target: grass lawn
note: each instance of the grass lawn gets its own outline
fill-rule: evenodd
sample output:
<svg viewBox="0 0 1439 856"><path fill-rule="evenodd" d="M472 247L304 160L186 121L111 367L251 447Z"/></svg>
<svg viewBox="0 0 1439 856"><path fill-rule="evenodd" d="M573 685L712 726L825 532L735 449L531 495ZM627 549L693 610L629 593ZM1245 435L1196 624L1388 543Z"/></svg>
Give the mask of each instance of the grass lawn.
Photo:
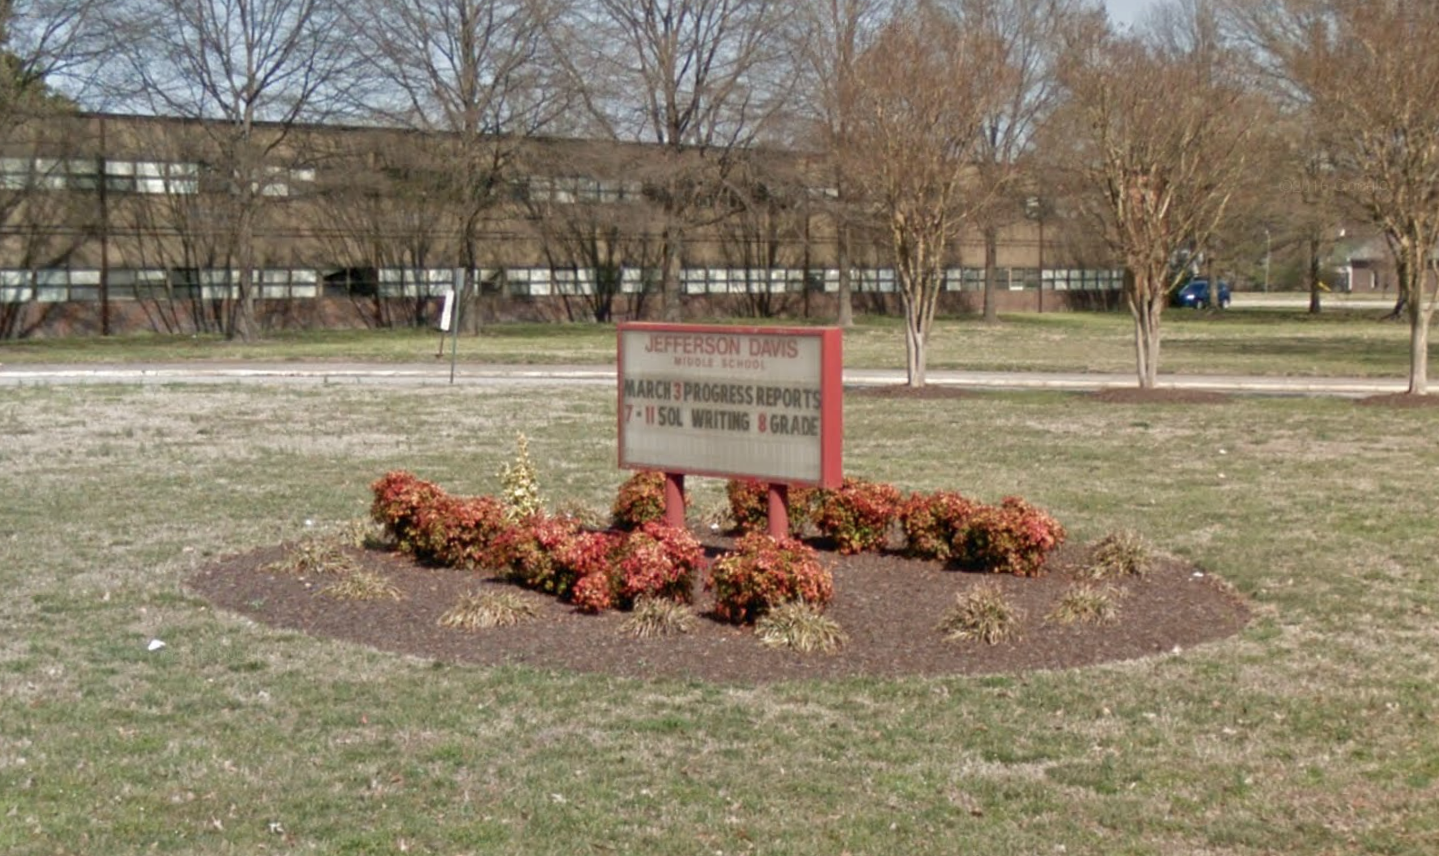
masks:
<svg viewBox="0 0 1439 856"><path fill-rule="evenodd" d="M1018 493L1050 509L1082 541L1125 527L1233 582L1260 614L1240 637L1195 649L1078 671L983 677L732 686L445 665L364 650L217 614L181 586L206 561L364 515L371 479L403 466L456 492L492 492L522 430L549 498L606 506L624 475L614 469L612 390L536 385L533 389L203 386L21 388L0 397L0 586L0 852L8 854L732 854L1419 854L1439 851L1439 686L1434 482L1439 469L1431 411L1366 408L1341 400L1255 398L1208 406L1119 406L1052 392L921 402L852 398L846 403L847 471L912 489L955 488L985 501ZM695 479L698 509L719 499L721 484ZM1094 322L1009 321L1005 329Z"/></svg>
<svg viewBox="0 0 1439 856"><path fill-rule="evenodd" d="M1312 317L1302 312L1254 308L1218 313L1170 310L1163 317L1162 373L1380 377L1405 378L1408 370L1408 330L1405 324L1378 320L1386 309L1338 311ZM350 360L392 362L435 362L441 339L433 330L406 330L288 332L248 346L216 337L120 336L0 343L0 363L173 361L178 360ZM993 327L971 318L939 319L933 332L929 360L930 369L1133 372L1133 325L1127 313L1012 314ZM612 324L507 324L487 327L479 337L461 337L455 355L466 363L613 364L616 336ZM904 368L903 322L893 317L866 317L845 336L846 364L854 368Z"/></svg>

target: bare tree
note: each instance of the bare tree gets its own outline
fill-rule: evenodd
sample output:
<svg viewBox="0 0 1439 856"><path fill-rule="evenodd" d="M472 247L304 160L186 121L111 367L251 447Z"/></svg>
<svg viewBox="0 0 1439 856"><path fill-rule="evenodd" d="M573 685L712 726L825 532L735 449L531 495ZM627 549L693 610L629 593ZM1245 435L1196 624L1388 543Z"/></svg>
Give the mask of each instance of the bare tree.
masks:
<svg viewBox="0 0 1439 856"><path fill-rule="evenodd" d="M487 216L509 199L517 179L517 160L525 140L547 126L565 105L566 90L550 78L557 61L548 54L547 28L559 13L555 0L362 0L351 9L352 25L372 82L365 96L366 111L388 123L425 131L434 169L447 171L449 192L442 201L457 219L466 303L475 293L474 272L487 260L481 243ZM479 314L464 313L472 323Z"/></svg>
<svg viewBox="0 0 1439 856"><path fill-rule="evenodd" d="M1419 396L1428 393L1428 332L1439 298L1435 252L1439 239L1439 55L1431 47L1439 37L1439 5L1396 0L1231 0L1228 7L1278 92L1291 96L1296 108L1310 111L1323 158L1317 178L1362 212L1363 217L1386 236L1395 253L1401 302L1410 325L1409 393Z"/></svg>
<svg viewBox="0 0 1439 856"><path fill-rule="evenodd" d="M1187 265L1207 251L1251 165L1249 143L1257 129L1258 102L1228 71L1232 66L1214 53L1217 47L1179 53L1135 36L1116 36L1102 20L1092 19L1070 44L1061 75L1068 94L1063 122L1050 129L1065 140L1068 173L1082 190L1087 210L1127 269L1124 296L1135 323L1136 370L1140 387L1153 388L1157 381L1161 341L1160 319L1171 292L1187 275Z"/></svg>
<svg viewBox="0 0 1439 856"><path fill-rule="evenodd" d="M349 63L349 46L342 36L336 0L115 0L106 11L116 38L115 51L123 63L122 92L160 114L206 120L201 127L208 138L214 211L231 240L229 266L236 270L232 305L227 315L226 334L248 341L256 334L254 278L257 224L266 206L283 197L294 154L285 150L289 133L302 119L321 119L340 76Z"/></svg>
<svg viewBox="0 0 1439 856"><path fill-rule="evenodd" d="M783 103L788 81L780 73L782 18L788 7L778 0L595 0L580 5L555 35L595 128L610 139L652 142L659 150L636 167L661 213L662 265L660 311L668 320L680 318L680 274L687 231L725 217L727 196L718 190L738 157L759 138Z"/></svg>
<svg viewBox="0 0 1439 856"><path fill-rule="evenodd" d="M984 244L983 320L997 322L997 256L1000 231L1024 217L1027 211L1053 204L1052 196L1034 184L1032 170L1026 171L1026 160L1033 155L1037 130L1058 104L1057 65L1065 31L1077 23L1079 4L1073 0L950 0L962 26L979 31L993 47L996 61L1003 66L1004 91L996 92L980 127L980 138L976 153L977 177L991 203L977 217Z"/></svg>
<svg viewBox="0 0 1439 856"><path fill-rule="evenodd" d="M854 121L856 63L894 7L893 0L804 0L797 5L791 52L796 58L800 117L814 132L803 139L818 149L826 167L822 172L830 184L814 194L815 207L828 216L834 233L835 263L838 270L837 324L842 327L853 326L852 246L854 233L854 192L841 155L848 148Z"/></svg>
<svg viewBox="0 0 1439 856"><path fill-rule="evenodd" d="M951 15L923 1L893 17L858 62L855 77L855 121L844 161L858 194L883 225L886 242L894 262L904 314L908 384L918 387L925 384L927 346L947 261L957 236L990 201L974 169L983 121L996 107L996 93L1008 91L1007 68L998 61L998 45L981 30L964 28Z"/></svg>

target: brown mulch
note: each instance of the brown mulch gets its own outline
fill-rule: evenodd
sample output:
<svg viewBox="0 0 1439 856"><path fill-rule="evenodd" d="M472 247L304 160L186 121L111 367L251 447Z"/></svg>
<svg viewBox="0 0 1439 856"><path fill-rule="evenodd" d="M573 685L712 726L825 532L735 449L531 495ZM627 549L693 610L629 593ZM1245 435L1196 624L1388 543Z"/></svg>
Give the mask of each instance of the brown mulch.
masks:
<svg viewBox="0 0 1439 856"><path fill-rule="evenodd" d="M538 618L518 626L472 631L441 628L437 621L464 593L511 586L479 573L420 566L401 553L353 551L362 566L381 572L405 594L399 601L365 602L338 600L320 591L335 578L266 571L265 566L284 555L279 546L232 557L205 568L188 581L192 591L221 607L263 623L437 661L499 665L506 664L643 678L661 676L747 685L779 680L879 676L1015 673L1039 669L1064 669L1176 651L1235 634L1248 622L1249 610L1227 585L1193 566L1161 558L1146 576L1125 579L1118 621L1108 626L1062 625L1044 619L1075 578L1071 570L1084 560L1085 548L1067 545L1050 558L1045 576L1033 578L967 573L948 569L940 562L910 560L896 554L821 555L834 571L835 597L827 612L848 635L848 642L837 654L801 654L762 647L751 628L728 625L709 616L712 601L697 582L695 607L701 616L691 634L639 640L621 633L624 613L586 615L553 598L534 592L520 592L538 607ZM936 627L959 593L987 580L996 582L1025 616L1022 641L994 644L945 642ZM728 546L730 540L716 536L703 539L711 556Z"/></svg>
<svg viewBox="0 0 1439 856"><path fill-rule="evenodd" d="M1407 392L1375 395L1364 397L1357 400L1357 404L1361 406L1385 407L1401 409L1414 409L1427 408L1439 406L1439 395L1414 395Z"/></svg>

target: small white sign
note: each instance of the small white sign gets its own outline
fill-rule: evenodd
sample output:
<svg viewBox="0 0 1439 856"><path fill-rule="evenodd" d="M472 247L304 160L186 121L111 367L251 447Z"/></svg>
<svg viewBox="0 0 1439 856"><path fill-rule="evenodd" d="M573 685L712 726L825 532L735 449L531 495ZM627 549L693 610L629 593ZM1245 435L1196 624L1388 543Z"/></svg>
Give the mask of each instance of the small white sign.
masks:
<svg viewBox="0 0 1439 856"><path fill-rule="evenodd" d="M444 296L439 324L439 329L444 332L448 332L451 328L455 291L452 289L445 292Z"/></svg>

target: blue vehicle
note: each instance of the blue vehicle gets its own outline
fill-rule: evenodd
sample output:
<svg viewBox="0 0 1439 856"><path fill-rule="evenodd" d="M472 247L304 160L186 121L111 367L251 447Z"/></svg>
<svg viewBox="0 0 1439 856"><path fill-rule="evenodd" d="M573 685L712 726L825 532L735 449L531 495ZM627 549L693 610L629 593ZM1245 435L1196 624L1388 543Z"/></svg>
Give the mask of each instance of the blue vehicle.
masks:
<svg viewBox="0 0 1439 856"><path fill-rule="evenodd" d="M1180 307L1200 309L1207 308L1211 305L1212 295L1209 281L1205 279L1193 279L1176 290L1172 298L1173 305ZM1218 282L1218 307L1227 308L1231 302L1231 291L1229 285L1222 280Z"/></svg>

